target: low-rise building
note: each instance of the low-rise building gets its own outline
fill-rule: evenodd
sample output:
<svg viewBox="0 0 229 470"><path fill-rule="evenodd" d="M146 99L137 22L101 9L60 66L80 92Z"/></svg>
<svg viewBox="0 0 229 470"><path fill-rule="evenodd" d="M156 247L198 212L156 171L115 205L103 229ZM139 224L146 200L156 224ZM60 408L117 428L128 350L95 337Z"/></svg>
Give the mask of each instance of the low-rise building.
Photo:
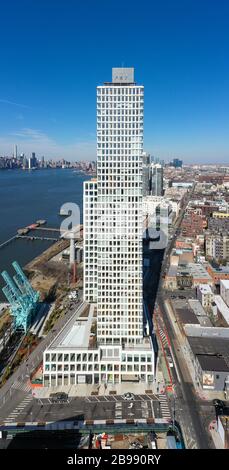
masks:
<svg viewBox="0 0 229 470"><path fill-rule="evenodd" d="M214 295L211 286L208 284L201 284L197 286L197 298L201 303L204 308L210 308L213 300L214 299Z"/></svg>
<svg viewBox="0 0 229 470"><path fill-rule="evenodd" d="M209 317L206 313L204 309L199 300L193 299L189 299L188 302L200 325L204 327L211 327L212 325L212 323Z"/></svg>
<svg viewBox="0 0 229 470"><path fill-rule="evenodd" d="M178 264L179 265L174 264L170 265L169 269L165 277L164 283L165 287L170 290L190 288L194 288L202 284L206 284L213 285L213 281L203 265L196 263L187 263L183 262ZM173 262L175 263L175 258Z"/></svg>
<svg viewBox="0 0 229 470"><path fill-rule="evenodd" d="M173 264L177 265L180 263L194 262L194 257L193 252L191 248L178 248L180 249L175 248L172 252L170 256L170 263Z"/></svg>
<svg viewBox="0 0 229 470"><path fill-rule="evenodd" d="M220 294L224 301L227 305L229 308L229 280L220 280Z"/></svg>
<svg viewBox="0 0 229 470"><path fill-rule="evenodd" d="M172 187L177 188L186 188L184 189L189 188L187 189L192 188L193 184L193 182L192 181L188 182L190 181L172 181Z"/></svg>
<svg viewBox="0 0 229 470"><path fill-rule="evenodd" d="M142 344L128 345L107 345L97 344L96 335L96 309L94 304L89 305L85 304L84 308L80 308L64 327L44 352L43 355L43 384L48 387L52 386L75 385L85 383L90 384L132 382L141 382L152 384L154 376L154 353L151 336L144 336Z"/></svg>
<svg viewBox="0 0 229 470"><path fill-rule="evenodd" d="M225 266L222 265L218 266L213 266L213 264L209 263L207 265L207 270L212 279L215 284L219 284L220 282L220 280L229 280L229 264L228 264Z"/></svg>
<svg viewBox="0 0 229 470"><path fill-rule="evenodd" d="M224 179L224 175L222 174L217 174L208 173L204 174L200 174L198 177L198 181L201 182L207 183L211 184L212 187L213 183L215 185L220 185L223 183Z"/></svg>
<svg viewBox="0 0 229 470"><path fill-rule="evenodd" d="M192 239L180 237L177 239L176 239L175 243L175 247L179 249L179 248L182 249L192 249L192 243L193 243Z"/></svg>
<svg viewBox="0 0 229 470"><path fill-rule="evenodd" d="M223 299L220 295L215 295L214 298L213 306L212 307L214 315L218 317L218 321L220 322L220 326L223 326L228 327L229 323L229 308L226 304Z"/></svg>
<svg viewBox="0 0 229 470"><path fill-rule="evenodd" d="M209 233L206 237L205 248L206 256L211 259L217 261L223 260L228 261L229 259L229 237L228 235L220 234L214 235L216 234L209 235Z"/></svg>
<svg viewBox="0 0 229 470"><path fill-rule="evenodd" d="M172 208L172 212L176 215L174 216L177 217L179 213L180 209L180 202L174 199L168 198L169 201Z"/></svg>
<svg viewBox="0 0 229 470"><path fill-rule="evenodd" d="M192 337L203 338L201 337L210 338L219 338L229 340L229 327L223 328L225 327L216 327L218 326L213 327L201 326L199 323L198 325L194 324L188 324L184 326L185 334L188 337Z"/></svg>
<svg viewBox="0 0 229 470"><path fill-rule="evenodd" d="M190 287L194 288L200 285L201 284L207 284L212 285L212 280L210 276L203 265L199 263L180 263L178 267L177 276L177 283L179 287Z"/></svg>
<svg viewBox="0 0 229 470"><path fill-rule="evenodd" d="M228 233L229 229L229 218L215 218L212 217L208 218L208 230L211 234L211 232L218 233Z"/></svg>
<svg viewBox="0 0 229 470"><path fill-rule="evenodd" d="M193 310L189 308L184 307L182 308L176 308L174 309L176 318L180 328L183 331L185 325L190 324L199 324L199 321Z"/></svg>
<svg viewBox="0 0 229 470"><path fill-rule="evenodd" d="M196 383L204 389L202 390L229 391L229 357L228 338L193 336L187 336L187 344L191 359L194 367Z"/></svg>
<svg viewBox="0 0 229 470"><path fill-rule="evenodd" d="M229 214L228 212L224 212L216 211L218 212L213 212L213 215L212 213L213 218L226 219L228 218L229 220Z"/></svg>
<svg viewBox="0 0 229 470"><path fill-rule="evenodd" d="M177 289L177 274L178 266L176 265L171 265L166 275L165 276L164 283L164 287L169 290L173 290Z"/></svg>
<svg viewBox="0 0 229 470"><path fill-rule="evenodd" d="M204 230L207 226L207 220L205 216L203 216L200 209L189 208L187 210L183 220L181 226L182 235L186 237L195 237L200 234L202 234Z"/></svg>

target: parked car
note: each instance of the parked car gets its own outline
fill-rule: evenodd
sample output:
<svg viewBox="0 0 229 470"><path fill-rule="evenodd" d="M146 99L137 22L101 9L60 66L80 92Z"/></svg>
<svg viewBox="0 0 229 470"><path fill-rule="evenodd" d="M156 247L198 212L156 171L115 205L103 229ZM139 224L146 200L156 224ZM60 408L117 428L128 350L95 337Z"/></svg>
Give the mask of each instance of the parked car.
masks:
<svg viewBox="0 0 229 470"><path fill-rule="evenodd" d="M126 392L123 396L124 400L129 400L127 401L131 400L134 400L134 394L129 392L127 394Z"/></svg>
<svg viewBox="0 0 229 470"><path fill-rule="evenodd" d="M219 407L219 406L215 408L216 412L216 415L224 415L225 413L225 408L223 407Z"/></svg>
<svg viewBox="0 0 229 470"><path fill-rule="evenodd" d="M213 404L215 407L224 408L225 408L225 404L224 401L223 401L219 399L215 399L213 400Z"/></svg>
<svg viewBox="0 0 229 470"><path fill-rule="evenodd" d="M62 402L67 400L68 398L68 394L64 392L55 392L57 393L52 393L50 394L50 398L51 398L53 402Z"/></svg>
<svg viewBox="0 0 229 470"><path fill-rule="evenodd" d="M169 366L171 368L174 366L173 361L171 357L172 356L169 356L167 357Z"/></svg>
<svg viewBox="0 0 229 470"><path fill-rule="evenodd" d="M143 448L142 444L138 441L137 440L133 442L132 442L129 447L131 449L139 449Z"/></svg>
<svg viewBox="0 0 229 470"><path fill-rule="evenodd" d="M71 292L70 293L68 296L69 300L77 300L78 298L78 292L79 291L75 290Z"/></svg>

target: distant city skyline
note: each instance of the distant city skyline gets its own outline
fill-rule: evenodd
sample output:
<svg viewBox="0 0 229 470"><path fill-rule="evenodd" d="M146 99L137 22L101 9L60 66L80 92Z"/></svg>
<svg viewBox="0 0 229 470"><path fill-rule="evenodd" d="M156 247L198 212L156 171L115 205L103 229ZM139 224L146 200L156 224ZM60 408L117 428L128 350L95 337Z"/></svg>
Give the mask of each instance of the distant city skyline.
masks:
<svg viewBox="0 0 229 470"><path fill-rule="evenodd" d="M122 2L118 0L108 8L105 1L79 3L69 0L68 5L62 0L55 1L55 9L52 0L32 4L26 0L12 4L4 2L1 10L2 26L0 32L0 41L4 46L1 52L0 99L0 155L12 155L15 143L17 147L17 154L24 153L28 156L34 151L38 157L61 158L68 160L96 160L96 137L95 118L96 84L111 80L110 71L112 66L134 67L137 83L144 83L146 99L144 126L145 130L144 151L168 161L174 158L181 158L185 164L194 163L227 163L229 159L229 99L228 86L229 72L228 55L229 31L229 3L223 0L219 4L216 0L208 1L179 0L158 2L141 1L140 8L135 8L129 0Z"/></svg>

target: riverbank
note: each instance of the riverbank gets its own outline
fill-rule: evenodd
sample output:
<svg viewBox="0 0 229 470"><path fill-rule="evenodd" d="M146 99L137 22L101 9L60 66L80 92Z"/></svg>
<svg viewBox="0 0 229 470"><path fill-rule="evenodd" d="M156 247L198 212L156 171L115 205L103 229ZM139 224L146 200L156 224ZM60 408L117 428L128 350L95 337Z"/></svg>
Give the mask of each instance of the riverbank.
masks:
<svg viewBox="0 0 229 470"><path fill-rule="evenodd" d="M65 169L64 171L44 169L30 172L24 172L16 169L13 171L4 171L0 172L0 193L1 207L0 211L1 217L0 240L0 244L16 235L18 229L31 225L35 220L45 219L47 222L47 227L59 228L64 219L59 215L60 209L64 203L69 202L75 203L79 206L82 222L83 190L83 182L91 177L91 176L76 172L71 169ZM28 264L56 242L51 240L27 239L13 239L9 244L3 247L0 251L0 273L5 270L12 274L11 263L16 260L22 267ZM1 290L4 284L0 274L0 301L6 301ZM33 235L32 230L29 235Z"/></svg>

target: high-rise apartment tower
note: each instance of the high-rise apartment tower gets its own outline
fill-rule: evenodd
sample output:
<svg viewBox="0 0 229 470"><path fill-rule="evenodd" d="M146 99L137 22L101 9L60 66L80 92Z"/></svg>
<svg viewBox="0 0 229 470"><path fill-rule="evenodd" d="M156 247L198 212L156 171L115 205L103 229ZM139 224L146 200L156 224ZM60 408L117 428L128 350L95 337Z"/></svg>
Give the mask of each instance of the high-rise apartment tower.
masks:
<svg viewBox="0 0 229 470"><path fill-rule="evenodd" d="M134 68L113 68L112 73L112 82L97 87L97 178L84 182L84 294L85 308L89 307L89 312L79 317L77 312L71 321L44 353L44 386L56 385L88 383L103 383L140 382L152 384L154 377L155 365L154 352L147 319L147 310L143 304L143 225L142 202L143 120L144 88L134 83Z"/></svg>
<svg viewBox="0 0 229 470"><path fill-rule="evenodd" d="M142 168L144 87L136 84L134 80L134 68L112 68L112 82L97 87L97 183L85 182L85 300L92 301L97 301L97 332L99 342L108 344L135 343L140 343L143 335L142 250ZM96 200L96 219L89 228L94 227L94 234L87 238L88 200L91 210L91 216L95 215L93 208ZM88 196L88 189L91 194L91 200ZM90 251L92 244L94 248ZM97 267L93 263L93 258Z"/></svg>

